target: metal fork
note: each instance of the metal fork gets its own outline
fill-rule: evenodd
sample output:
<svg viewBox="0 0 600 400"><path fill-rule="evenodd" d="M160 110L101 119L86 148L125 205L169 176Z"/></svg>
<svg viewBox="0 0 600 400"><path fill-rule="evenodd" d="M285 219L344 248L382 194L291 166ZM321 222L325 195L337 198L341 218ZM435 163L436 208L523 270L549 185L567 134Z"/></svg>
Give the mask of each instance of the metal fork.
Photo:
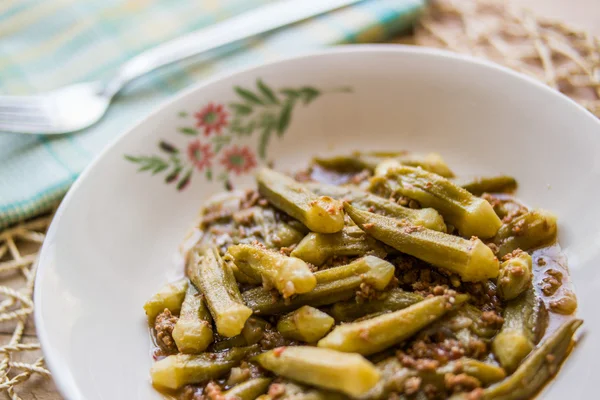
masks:
<svg viewBox="0 0 600 400"><path fill-rule="evenodd" d="M227 45L336 9L358 2L363 0L280 0L203 29L188 34L141 53L120 67L112 78L104 82L89 82L70 85L56 90L33 96L0 96L0 131L40 134L57 134L77 131L96 123L105 113L113 97L127 84L143 75L169 64Z"/></svg>

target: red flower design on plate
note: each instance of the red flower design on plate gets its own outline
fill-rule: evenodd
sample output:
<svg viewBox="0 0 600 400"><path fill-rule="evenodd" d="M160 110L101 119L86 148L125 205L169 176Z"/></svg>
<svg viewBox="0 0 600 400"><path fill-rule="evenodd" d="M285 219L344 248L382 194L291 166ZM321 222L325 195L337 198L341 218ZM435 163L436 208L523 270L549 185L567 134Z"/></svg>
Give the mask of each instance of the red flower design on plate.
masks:
<svg viewBox="0 0 600 400"><path fill-rule="evenodd" d="M197 120L196 125L199 128L204 128L204 133L206 136L210 135L213 131L220 134L222 128L227 125L227 119L228 115L224 108L224 106L220 104L210 103L194 115Z"/></svg>
<svg viewBox="0 0 600 400"><path fill-rule="evenodd" d="M211 151L210 144L203 144L198 140L188 143L188 150L187 148L188 157L191 162L197 169L201 171L205 168L210 167L212 158L214 157L214 153Z"/></svg>
<svg viewBox="0 0 600 400"><path fill-rule="evenodd" d="M220 161L223 166L230 172L235 172L236 176L246 172L257 166L256 158L248 146L241 147L233 146L223 151L224 153Z"/></svg>

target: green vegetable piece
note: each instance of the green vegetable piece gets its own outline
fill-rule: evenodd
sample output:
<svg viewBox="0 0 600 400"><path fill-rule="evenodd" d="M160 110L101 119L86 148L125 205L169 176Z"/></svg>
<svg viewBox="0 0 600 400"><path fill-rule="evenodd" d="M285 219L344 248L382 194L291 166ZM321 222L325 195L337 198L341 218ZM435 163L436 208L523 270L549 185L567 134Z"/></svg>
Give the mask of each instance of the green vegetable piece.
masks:
<svg viewBox="0 0 600 400"><path fill-rule="evenodd" d="M566 357L571 346L573 335L584 321L575 318L564 323L538 347L533 351L527 359L518 367L514 373L504 380L489 387L484 390L482 400L517 400L531 398L557 371L560 365Z"/></svg>
<svg viewBox="0 0 600 400"><path fill-rule="evenodd" d="M284 377L321 388L339 391L352 396L358 396L365 393L379 381L379 373L374 365L360 355L344 353L333 350L306 346L294 346L292 347L281 347L261 354L255 357L256 361L264 368Z"/></svg>
<svg viewBox="0 0 600 400"><path fill-rule="evenodd" d="M383 163L392 163L395 165L405 165L422 168L445 177L453 177L454 175L446 163L438 153L431 153L425 154L405 152L354 152L348 156L336 156L328 158L314 158L313 162L323 168L340 172L358 172L365 170L375 171Z"/></svg>
<svg viewBox="0 0 600 400"><path fill-rule="evenodd" d="M345 227L342 231L331 234L325 234L312 232L305 236L303 240L297 245L290 255L301 259L316 266L321 266L329 259L334 256L361 256L369 253L381 257L385 257L386 253L382 245L372 238L367 235L357 227Z"/></svg>
<svg viewBox="0 0 600 400"><path fill-rule="evenodd" d="M197 250L192 251L190 262L187 269L187 274L194 285L199 288L203 295L214 321L219 334L226 337L232 337L240 334L245 323L252 313L251 309L244 305L233 273L221 258L217 249L213 247L201 252Z"/></svg>
<svg viewBox="0 0 600 400"><path fill-rule="evenodd" d="M504 175L499 176L489 177L480 177L458 182L460 186L474 195L480 196L484 193L513 193L517 188L517 181L512 177Z"/></svg>
<svg viewBox="0 0 600 400"><path fill-rule="evenodd" d="M458 228L459 232L466 237L477 236L481 238L489 238L494 236L498 231L502 223L490 204L485 200L475 196L447 179L419 168L402 166L388 170L384 178L375 178L372 182L372 189L376 189L377 185L388 185L392 191L416 200L424 207L432 207L442 214L446 222Z"/></svg>
<svg viewBox="0 0 600 400"><path fill-rule="evenodd" d="M149 324L153 324L155 319L158 314L162 313L166 308L174 314L178 314L185 297L188 284L188 280L184 278L178 281L165 285L160 291L153 295L151 299L144 304L144 309L148 318Z"/></svg>
<svg viewBox="0 0 600 400"><path fill-rule="evenodd" d="M257 179L259 192L273 205L277 208L306 225L311 231L323 233L332 233L339 232L344 226L344 217L341 203L327 196L319 196L313 193L300 183L289 177L264 167L257 173Z"/></svg>
<svg viewBox="0 0 600 400"><path fill-rule="evenodd" d="M169 356L153 364L150 371L152 382L154 386L161 388L175 390L189 384L203 383L213 379L216 379L224 375L233 367L243 359L257 351L257 346L252 347L236 348L225 352L217 353L204 353L195 355L187 354L178 354Z"/></svg>
<svg viewBox="0 0 600 400"><path fill-rule="evenodd" d="M309 305L316 307L335 303L342 300L346 300L354 296L356 291L362 283L368 283L377 290L383 290L393 278L395 269L391 263L373 256L366 256L348 264L341 266L319 271L314 274L317 281L316 287L310 292L298 295L286 300L274 297L271 292L260 287L251 289L242 294L245 304L258 314L265 315L277 314L292 311L304 305Z"/></svg>
<svg viewBox="0 0 600 400"><path fill-rule="evenodd" d="M492 364L465 357L455 361L447 363L447 364L437 369L436 373L441 379L443 385L443 378L446 373L455 373L459 371L477 379L485 386L501 381L506 377L506 373L503 368Z"/></svg>
<svg viewBox="0 0 600 400"><path fill-rule="evenodd" d="M279 252L268 250L263 246L257 245L241 244L229 247L228 254L233 258L234 262L241 271L249 276L259 275L269 284L273 286L286 298L296 294L310 292L316 285L316 279L307 264L299 258L289 257Z"/></svg>
<svg viewBox="0 0 600 400"><path fill-rule="evenodd" d="M332 306L331 310L331 314L336 321L345 322L349 322L370 314L391 312L406 308L423 300L422 296L415 293L405 291L398 288L396 288L382 294L378 298L363 302L359 302L352 300L337 303Z"/></svg>
<svg viewBox="0 0 600 400"><path fill-rule="evenodd" d="M277 330L287 339L310 343L314 343L326 335L335 323L334 319L327 314L315 308L308 306L304 306L284 316L278 321Z"/></svg>
<svg viewBox="0 0 600 400"><path fill-rule="evenodd" d="M259 396L267 392L269 386L273 379L270 378L258 377L236 385L230 389L223 393L224 400L255 400Z"/></svg>
<svg viewBox="0 0 600 400"><path fill-rule="evenodd" d="M446 233L446 225L441 215L435 209L431 208L413 209L402 206L391 200L372 194L353 186L339 186L320 183L306 183L307 187L315 193L324 196L329 196L336 199L351 202L354 207L364 210L378 213L383 215L400 219L405 219L414 225L421 226Z"/></svg>
<svg viewBox="0 0 600 400"><path fill-rule="evenodd" d="M317 388L285 380L277 384L283 386L283 394L272 397L267 395L265 398L259 400L348 400L348 396L341 393Z"/></svg>
<svg viewBox="0 0 600 400"><path fill-rule="evenodd" d="M492 342L492 350L501 365L505 368L507 372L512 373L526 356L532 351L535 345L542 337L548 324L548 314L543 302L536 294L534 288L531 288L516 299L509 301L503 313L504 323L501 329Z"/></svg>
<svg viewBox="0 0 600 400"><path fill-rule="evenodd" d="M388 245L400 251L425 261L437 267L444 268L461 276L464 281L484 281L488 279L497 277L499 270L499 263L491 249L480 240L474 237L468 240L455 236L404 223L394 219L359 210L346 203L344 205L346 212L355 223L368 234Z"/></svg>
<svg viewBox="0 0 600 400"><path fill-rule="evenodd" d="M507 224L502 225L494 238L494 242L498 247L498 257L502 257L507 254L517 249L525 251L555 241L557 233L557 225L556 216L548 211L540 209L534 210L513 219Z"/></svg>
<svg viewBox="0 0 600 400"><path fill-rule="evenodd" d="M212 319L202 296L193 285L189 285L187 291L181 310L179 318L176 323L172 333L173 338L180 352L194 354L204 351L213 342Z"/></svg>
<svg viewBox="0 0 600 400"><path fill-rule="evenodd" d="M497 282L497 290L500 297L505 300L511 300L517 297L531 286L533 274L532 267L532 258L527 252L521 252L500 265L500 270Z"/></svg>
<svg viewBox="0 0 600 400"><path fill-rule="evenodd" d="M438 296L427 299L401 310L385 314L357 322L339 325L330 333L318 342L319 347L328 348L346 352L352 352L367 355L373 354L400 343L413 335L442 316L454 306L458 306L468 300L468 295L458 295L454 298L449 298Z"/></svg>

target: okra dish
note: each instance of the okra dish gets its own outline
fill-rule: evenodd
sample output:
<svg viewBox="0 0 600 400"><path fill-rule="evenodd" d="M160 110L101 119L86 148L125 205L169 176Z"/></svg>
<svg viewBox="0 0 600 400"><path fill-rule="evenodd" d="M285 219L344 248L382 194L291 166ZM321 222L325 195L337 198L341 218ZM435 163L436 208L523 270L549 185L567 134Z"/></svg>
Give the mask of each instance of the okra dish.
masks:
<svg viewBox="0 0 600 400"><path fill-rule="evenodd" d="M556 373L572 347L574 334L583 322L574 316L577 304L570 282L566 261L557 242L557 220L549 210L528 208L512 196L518 184L511 176L457 178L438 153L358 153L312 160L307 168L290 175L265 167L256 173L256 189L230 190L213 197L204 204L200 217L185 243L185 277L163 287L144 306L155 346L150 374L153 386L166 397L179 400L390 399L515 400L533 398Z"/></svg>

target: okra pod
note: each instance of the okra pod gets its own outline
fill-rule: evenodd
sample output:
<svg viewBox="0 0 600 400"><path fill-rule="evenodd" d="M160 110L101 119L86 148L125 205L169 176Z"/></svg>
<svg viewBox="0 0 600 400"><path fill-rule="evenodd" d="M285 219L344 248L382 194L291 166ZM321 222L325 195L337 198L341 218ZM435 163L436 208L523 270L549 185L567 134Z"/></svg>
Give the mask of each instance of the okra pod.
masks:
<svg viewBox="0 0 600 400"><path fill-rule="evenodd" d="M369 193L356 187L348 186L338 186L319 183L307 183L307 187L318 195L329 196L336 199L351 202L354 207L364 210L375 212L383 215L400 219L405 219L414 225L421 226L431 229L446 232L446 226L442 216L435 209L431 208L414 209L402 206L389 199Z"/></svg>
<svg viewBox="0 0 600 400"><path fill-rule="evenodd" d="M497 282L497 291L499 296L505 300L511 300L517 297L531 286L533 273L532 268L532 258L527 252L521 252L508 260L503 262L500 266L500 270Z"/></svg>
<svg viewBox="0 0 600 400"><path fill-rule="evenodd" d="M227 373L227 372L244 358L257 352L258 348L257 345L243 348L236 348L220 353L203 353L195 355L189 354L178 354L169 356L154 363L150 371L152 382L156 387L174 390L182 387L188 384L204 383L210 380L219 378Z"/></svg>
<svg viewBox="0 0 600 400"><path fill-rule="evenodd" d="M289 177L264 167L258 172L257 177L259 191L272 205L306 225L312 232L331 233L339 232L344 227L344 217L341 203L327 196L319 196L313 193L300 183Z"/></svg>
<svg viewBox="0 0 600 400"><path fill-rule="evenodd" d="M308 306L304 306L280 318L277 324L277 329L285 338L310 343L314 343L327 334L335 322L333 318L327 314L315 308Z"/></svg>
<svg viewBox="0 0 600 400"><path fill-rule="evenodd" d="M534 210L513 219L509 223L502 225L494 238L494 242L498 247L498 257L502 257L507 254L517 249L525 251L545 244L549 244L556 240L557 230L557 225L556 216L550 212L542 209Z"/></svg>
<svg viewBox="0 0 600 400"><path fill-rule="evenodd" d="M369 253L381 257L385 257L386 252L382 245L372 238L367 235L357 227L345 227L342 231L331 234L325 234L312 232L305 236L289 255L296 257L314 265L319 266L323 265L327 260L334 256L361 256Z"/></svg>
<svg viewBox="0 0 600 400"><path fill-rule="evenodd" d="M189 285L187 291L184 301L182 305L180 315L173 330L172 335L178 349L182 353L189 353L194 354L204 351L213 342L212 319L202 296L193 285Z"/></svg>
<svg viewBox="0 0 600 400"><path fill-rule="evenodd" d="M357 172L365 170L375 171L379 164L386 162L392 162L396 164L407 165L415 167L420 167L424 169L446 177L453 177L454 175L446 163L438 153L431 153L425 154L406 152L354 152L348 156L336 156L328 158L314 158L313 162L323 168L340 172Z"/></svg>
<svg viewBox="0 0 600 400"><path fill-rule="evenodd" d="M469 300L467 295L458 295L453 297L438 296L427 299L401 310L385 314L369 319L337 326L334 330L318 342L319 347L328 348L345 352L352 352L367 355L373 354L395 345L407 339L448 312L453 306L457 306Z"/></svg>
<svg viewBox="0 0 600 400"><path fill-rule="evenodd" d="M497 277L499 270L499 262L490 248L477 238L473 237L469 240L456 236L404 223L395 219L359 210L345 202L344 206L346 212L355 223L368 234L380 241L402 252L413 256L438 267L444 268L461 276L464 281L481 281Z"/></svg>
<svg viewBox="0 0 600 400"><path fill-rule="evenodd" d="M181 306L185 298L188 285L188 280L184 278L180 280L166 285L165 285L144 304L144 309L148 319L148 324L153 324L157 315L162 313L166 308L174 314L178 314L180 312Z"/></svg>
<svg viewBox="0 0 600 400"><path fill-rule="evenodd" d="M481 238L489 238L494 236L502 224L492 207L487 201L475 196L447 179L419 168L401 166L387 170L383 183L389 185L393 192L397 192L404 196L411 198L419 202L423 207L432 207L442 214L446 222L458 228L460 234L466 237L477 236ZM372 183L372 189L381 184L376 177Z"/></svg>
<svg viewBox="0 0 600 400"><path fill-rule="evenodd" d="M485 386L487 386L502 380L506 377L506 372L499 366L473 359L464 357L455 361L450 362L436 370L435 374L441 378L443 384L444 375L447 373L464 373L477 379Z"/></svg>
<svg viewBox="0 0 600 400"><path fill-rule="evenodd" d="M512 177L504 175L499 175L501 176L472 178L468 180L464 180L457 182L460 186L468 191L473 195L480 196L484 193L513 193L517 188L517 181Z"/></svg>
<svg viewBox="0 0 600 400"><path fill-rule="evenodd" d="M290 381L285 380L276 384L280 386L278 391L282 391L282 394L277 394L272 397L267 395L266 399L256 399L259 400L348 400L348 396L341 393L309 386Z"/></svg>
<svg viewBox="0 0 600 400"><path fill-rule="evenodd" d="M306 346L295 346L293 347L281 347L258 355L254 358L262 367L284 377L321 388L338 391L353 396L358 396L365 393L379 381L379 373L374 365L360 355L344 353L333 350Z"/></svg>
<svg viewBox="0 0 600 400"><path fill-rule="evenodd" d="M383 290L393 278L395 269L391 263L373 256L366 256L348 264L319 271L314 274L317 281L316 287L311 291L286 300L272 296L271 292L260 287L251 289L242 294L245 304L258 314L265 315L277 314L292 311L304 305L310 305L314 307L331 304L353 297L362 283L366 283L372 286L377 290Z"/></svg>
<svg viewBox="0 0 600 400"><path fill-rule="evenodd" d="M316 279L307 264L299 258L293 257L289 257L279 252L267 249L260 245L241 244L229 247L228 253L233 259L235 264L242 272L251 277L257 275L261 276L266 283L274 287L286 298L296 294L310 292L316 285Z"/></svg>
<svg viewBox="0 0 600 400"><path fill-rule="evenodd" d="M230 389L223 393L224 400L255 400L259 396L267 392L269 386L273 379L270 378L260 377L258 378L254 378L242 383L236 385Z"/></svg>
<svg viewBox="0 0 600 400"><path fill-rule="evenodd" d="M560 365L566 357L571 346L573 335L583 322L577 319L573 319L564 323L535 349L516 370L513 374L509 376L504 380L495 384L484 390L482 400L517 400L530 398L556 373Z"/></svg>
<svg viewBox="0 0 600 400"><path fill-rule="evenodd" d="M194 285L199 288L204 297L214 321L219 334L226 337L232 337L240 334L245 323L252 313L251 309L244 305L233 273L224 262L216 248L212 247L202 251L194 250L187 269L187 274Z"/></svg>
<svg viewBox="0 0 600 400"><path fill-rule="evenodd" d="M362 302L358 302L354 300L350 300L334 304L331 309L331 314L336 321L345 322L349 322L370 314L379 313L383 313L400 310L410 306L423 300L421 295L396 288L381 294L378 298Z"/></svg>
<svg viewBox="0 0 600 400"><path fill-rule="evenodd" d="M531 352L536 344L542 338L548 323L548 318L547 311L542 300L537 297L534 288L531 288L515 299L508 302L503 314L504 319L504 323L500 331L493 340L492 345L492 350L501 365L510 373L514 371L525 357Z"/></svg>

